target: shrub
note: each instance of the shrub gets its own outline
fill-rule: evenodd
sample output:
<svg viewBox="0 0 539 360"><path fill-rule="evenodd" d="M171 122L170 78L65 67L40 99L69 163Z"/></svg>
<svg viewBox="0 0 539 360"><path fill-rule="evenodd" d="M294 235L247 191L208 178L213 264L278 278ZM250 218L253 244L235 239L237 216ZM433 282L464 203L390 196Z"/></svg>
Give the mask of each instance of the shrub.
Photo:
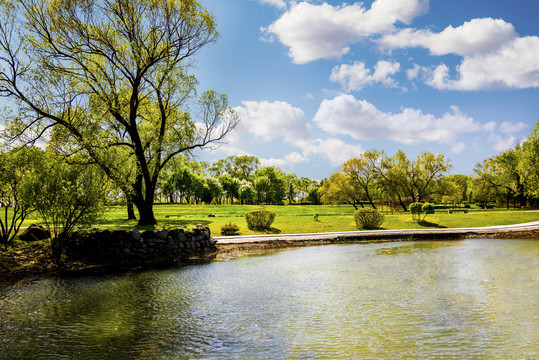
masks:
<svg viewBox="0 0 539 360"><path fill-rule="evenodd" d="M434 213L434 205L433 205L429 203L421 203L415 202L417 203L412 203L409 208L411 213L414 220L420 221L424 220L427 215L433 213ZM421 217L421 214L423 214L423 217Z"/></svg>
<svg viewBox="0 0 539 360"><path fill-rule="evenodd" d="M425 215L424 214L424 218L429 214L433 214L435 209L433 204L427 202L422 205L422 211Z"/></svg>
<svg viewBox="0 0 539 360"><path fill-rule="evenodd" d="M412 215L412 218L419 221L421 212L422 212L422 208L423 204L418 202L416 202L411 204L410 203L409 209Z"/></svg>
<svg viewBox="0 0 539 360"><path fill-rule="evenodd" d="M232 224L231 221L229 224L225 224L221 226L221 235L227 236L238 235L239 235L239 228L236 224Z"/></svg>
<svg viewBox="0 0 539 360"><path fill-rule="evenodd" d="M275 214L273 211L265 210L259 210L257 211L252 211L245 214L246 219L247 223L249 229L253 230L260 229L269 229L275 218Z"/></svg>
<svg viewBox="0 0 539 360"><path fill-rule="evenodd" d="M358 228L363 229L377 229L381 226L384 221L385 216L376 209L368 208L362 208L355 211L354 215L354 219Z"/></svg>

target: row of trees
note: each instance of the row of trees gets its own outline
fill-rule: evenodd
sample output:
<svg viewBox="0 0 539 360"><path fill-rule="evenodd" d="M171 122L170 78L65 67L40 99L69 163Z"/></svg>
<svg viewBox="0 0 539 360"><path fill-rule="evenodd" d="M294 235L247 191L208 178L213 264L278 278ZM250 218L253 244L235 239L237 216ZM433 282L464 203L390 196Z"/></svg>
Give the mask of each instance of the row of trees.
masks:
<svg viewBox="0 0 539 360"><path fill-rule="evenodd" d="M478 163L472 175L446 175L451 168L450 162L443 155L424 152L412 161L400 150L393 156L388 156L382 151L367 151L361 155L345 162L338 171L322 182L319 193L323 203L348 203L356 208L367 204L374 208L379 204L396 204L406 212L409 204L416 202L430 202L460 205L465 202L479 204L482 208L495 204L518 208L528 205L536 205L539 201L539 127L539 122L526 140L509 150Z"/></svg>
<svg viewBox="0 0 539 360"><path fill-rule="evenodd" d="M202 202L209 203L230 204L237 202L244 204L281 204L286 200L289 204L301 200L306 201L317 202L316 193L318 182L304 177L299 179L295 174L288 174L273 166L261 166L259 159L253 156L231 156L211 164L191 162L180 159L171 167L163 172L160 184L161 194L170 202L198 203Z"/></svg>
<svg viewBox="0 0 539 360"><path fill-rule="evenodd" d="M340 171L331 175L329 179L323 181L319 192L323 203L349 203L357 209L357 205L363 206L364 202L376 209L375 200L394 200L401 206L403 210L407 212L407 203L414 202L420 202L428 200L439 191L439 181L451 168L449 161L442 155L436 155L429 152L424 152L413 161L409 160L404 152L399 151L392 157L387 156L383 151L370 150L357 157L346 161L341 167Z"/></svg>
<svg viewBox="0 0 539 360"><path fill-rule="evenodd" d="M527 205L536 205L539 200L539 120L534 129L525 141L514 148L493 157L487 159L477 165L474 170L474 176L471 184L473 188L477 190L477 197L478 201L484 204L491 202L505 203L508 208L511 204L515 207L521 207Z"/></svg>

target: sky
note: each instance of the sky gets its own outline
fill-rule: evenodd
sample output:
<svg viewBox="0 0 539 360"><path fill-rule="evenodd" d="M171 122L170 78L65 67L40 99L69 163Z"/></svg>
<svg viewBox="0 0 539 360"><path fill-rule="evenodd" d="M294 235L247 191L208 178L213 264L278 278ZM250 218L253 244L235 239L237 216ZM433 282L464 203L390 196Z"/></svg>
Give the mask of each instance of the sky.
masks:
<svg viewBox="0 0 539 360"><path fill-rule="evenodd" d="M240 125L217 150L200 152L196 158L211 162L232 155L255 155L266 165L277 166L286 172L319 180L329 177L345 161L370 149L383 150L390 156L402 149L411 160L424 151L443 154L451 160L453 174L471 174L476 163L513 147L527 137L539 118L539 1L533 0L431 0L303 1L269 0L200 0L214 16L220 36L217 42L205 48L197 55L195 72L202 90L211 89L227 94L230 105L240 117Z"/></svg>

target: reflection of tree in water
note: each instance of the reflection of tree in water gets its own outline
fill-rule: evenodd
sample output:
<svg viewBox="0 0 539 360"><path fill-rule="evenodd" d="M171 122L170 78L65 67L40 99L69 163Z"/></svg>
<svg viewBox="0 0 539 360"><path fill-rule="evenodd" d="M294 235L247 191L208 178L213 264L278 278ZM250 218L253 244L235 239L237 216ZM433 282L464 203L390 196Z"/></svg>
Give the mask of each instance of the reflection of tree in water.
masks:
<svg viewBox="0 0 539 360"><path fill-rule="evenodd" d="M10 331L0 342L5 357L10 358L33 357L37 348L47 352L40 355L46 357L76 356L82 349L89 354L97 354L106 358L134 358L151 354L156 347L163 346L164 342L170 341L167 337L189 333L188 328L193 324L183 323L183 319L192 319L192 316L184 316L193 302L192 296L197 294L188 292L170 276L164 276L160 270L143 273L96 279L56 279L46 280L24 289L25 295L20 304L14 303L12 308L3 310L12 316L6 322L5 318L0 333Z"/></svg>
<svg viewBox="0 0 539 360"><path fill-rule="evenodd" d="M462 241L456 240L451 241L424 241L409 243L405 245L401 245L384 247L377 249L376 252L377 255L391 255L412 254L416 252L423 251L430 251L445 247L454 246L465 246Z"/></svg>

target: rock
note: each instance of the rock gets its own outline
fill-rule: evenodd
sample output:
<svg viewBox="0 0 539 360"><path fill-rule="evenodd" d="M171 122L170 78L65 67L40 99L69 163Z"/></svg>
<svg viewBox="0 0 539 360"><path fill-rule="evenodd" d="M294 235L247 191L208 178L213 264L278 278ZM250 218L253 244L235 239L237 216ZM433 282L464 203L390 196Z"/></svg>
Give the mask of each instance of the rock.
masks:
<svg viewBox="0 0 539 360"><path fill-rule="evenodd" d="M40 225L35 223L33 223L26 229L23 232L19 237L20 240L25 241L33 241L44 240L50 238L51 235L49 230L46 229Z"/></svg>
<svg viewBox="0 0 539 360"><path fill-rule="evenodd" d="M142 235L141 235L144 240L146 240L150 239L154 237L154 233L151 231L147 230L143 232Z"/></svg>
<svg viewBox="0 0 539 360"><path fill-rule="evenodd" d="M160 230L155 232L155 237L158 239L162 240L166 240L168 236L168 231L166 230Z"/></svg>
<svg viewBox="0 0 539 360"><path fill-rule="evenodd" d="M130 238L136 241L140 240L141 236L140 232L136 229L131 229L129 232L129 234Z"/></svg>
<svg viewBox="0 0 539 360"><path fill-rule="evenodd" d="M181 243L186 241L187 239L184 233L182 232L183 233L179 233L177 236L179 242Z"/></svg>

